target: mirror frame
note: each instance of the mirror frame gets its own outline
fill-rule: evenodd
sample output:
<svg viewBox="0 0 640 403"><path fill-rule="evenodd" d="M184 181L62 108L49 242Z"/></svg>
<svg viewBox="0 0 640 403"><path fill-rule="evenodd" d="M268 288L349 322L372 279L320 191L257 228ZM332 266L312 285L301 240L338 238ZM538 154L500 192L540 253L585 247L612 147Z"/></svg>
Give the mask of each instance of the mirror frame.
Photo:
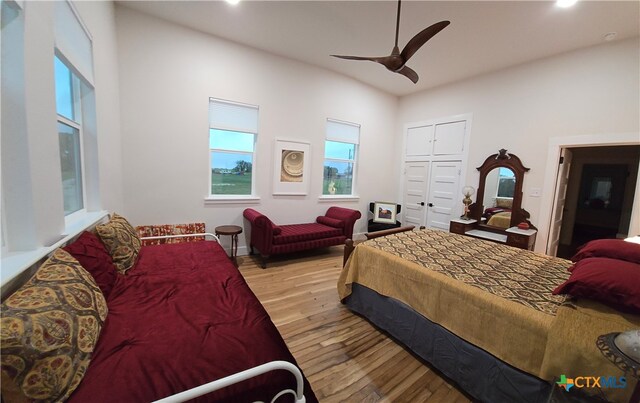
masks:
<svg viewBox="0 0 640 403"><path fill-rule="evenodd" d="M496 168L508 168L513 171L515 178L515 184L512 207L510 226L511 228L523 222L527 222L532 229L536 229L528 220L530 214L521 207L522 201L522 191L524 178L524 174L530 170L522 164L520 158L513 154L509 154L506 149L500 149L498 153L490 155L481 166L476 168L480 173L478 188L476 194L476 202L469 206L470 218L477 220L478 225L497 231L504 231L504 229L485 225L481 223L481 218L485 209L483 205L486 178L489 172Z"/></svg>

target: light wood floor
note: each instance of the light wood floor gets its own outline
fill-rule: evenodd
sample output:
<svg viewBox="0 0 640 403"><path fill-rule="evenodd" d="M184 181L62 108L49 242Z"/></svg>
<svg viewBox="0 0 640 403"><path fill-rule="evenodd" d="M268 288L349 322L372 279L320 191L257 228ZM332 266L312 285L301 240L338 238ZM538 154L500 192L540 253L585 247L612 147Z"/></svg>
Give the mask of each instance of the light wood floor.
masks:
<svg viewBox="0 0 640 403"><path fill-rule="evenodd" d="M269 261L266 271L259 267L257 258L250 256L238 257L239 268L251 288L265 307L312 386L320 402L374 402L378 401L397 402L470 402L469 398L441 377L437 372L405 350L367 321L352 313L339 302L336 286L342 263L342 247L334 247L325 250L296 255L292 258Z"/></svg>

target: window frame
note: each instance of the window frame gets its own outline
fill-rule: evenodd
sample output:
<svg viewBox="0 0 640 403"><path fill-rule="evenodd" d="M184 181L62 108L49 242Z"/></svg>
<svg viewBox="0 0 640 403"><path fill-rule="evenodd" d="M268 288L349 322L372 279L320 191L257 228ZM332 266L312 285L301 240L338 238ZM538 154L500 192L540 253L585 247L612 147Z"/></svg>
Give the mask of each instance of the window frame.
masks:
<svg viewBox="0 0 640 403"><path fill-rule="evenodd" d="M259 202L260 198L256 193L256 169L258 157L257 148L258 142L259 120L259 107L255 105L209 97L209 124L208 145L208 190L205 199L205 204L229 203L242 202ZM251 175L251 194L213 194L212 178L212 152L242 155L251 155L252 166ZM244 128L233 127L228 125L215 124L211 122L211 107L212 103L217 103L226 105L251 109L255 109L256 113L255 131ZM252 151L248 152L229 149L211 147L212 130L249 134L253 136L252 146Z"/></svg>
<svg viewBox="0 0 640 403"><path fill-rule="evenodd" d="M80 167L80 181L82 188L82 208L65 215L65 227L81 218L87 214L87 194L84 146L84 134L82 120L83 109L82 106L82 76L78 73L70 62L56 49L54 53L54 63L56 58L68 69L71 76L71 84L72 106L74 120L68 118L58 113L56 104L56 123L60 123L77 130L78 136ZM60 151L59 132L58 135L58 154L60 157ZM63 194L63 207L64 205L64 192ZM62 173L62 166L59 171Z"/></svg>
<svg viewBox="0 0 640 403"><path fill-rule="evenodd" d="M343 199L344 200L360 200L357 191L357 182L358 162L360 150L359 149L360 144L359 140L361 125L355 123L328 118L327 121L327 125L330 123L354 127L357 128L358 133L356 142L351 141L346 141L346 139L337 139L331 136L327 127L325 134L323 157L323 165L321 181L320 200L324 199L329 200ZM351 194L337 194L333 195L324 193L324 179L325 165L326 161L330 161L348 163L352 163L352 169ZM354 154L352 159L334 158L326 157L326 150L328 141L336 143L340 143L352 145L354 146Z"/></svg>

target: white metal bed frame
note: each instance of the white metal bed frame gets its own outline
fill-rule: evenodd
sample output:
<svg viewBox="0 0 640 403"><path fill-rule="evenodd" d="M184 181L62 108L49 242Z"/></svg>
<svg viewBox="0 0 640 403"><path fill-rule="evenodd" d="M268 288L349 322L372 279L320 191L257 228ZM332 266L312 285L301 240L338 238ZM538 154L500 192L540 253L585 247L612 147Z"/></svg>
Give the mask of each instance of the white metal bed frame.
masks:
<svg viewBox="0 0 640 403"><path fill-rule="evenodd" d="M285 389L276 394L270 401L272 403L285 394L292 394L296 403L307 403L303 391L303 381L302 374L298 367L287 361L272 361L222 378L155 401L154 403L175 403L187 401L226 387L275 370L286 370L293 374L296 380L296 390ZM151 240L177 238L193 237L198 236L211 237L220 244L219 238L215 235L211 233L197 233L193 234L184 234L159 236L141 237L140 240Z"/></svg>
<svg viewBox="0 0 640 403"><path fill-rule="evenodd" d="M296 391L289 389L283 390L276 394L270 402L272 403L282 396L289 393L293 395L296 403L305 403L306 401L303 391L303 380L301 372L296 366L289 362L285 361L273 361L257 366L193 388L167 397L156 401L153 403L174 403L183 402L226 387L265 373L276 370L286 370L292 373L296 379Z"/></svg>

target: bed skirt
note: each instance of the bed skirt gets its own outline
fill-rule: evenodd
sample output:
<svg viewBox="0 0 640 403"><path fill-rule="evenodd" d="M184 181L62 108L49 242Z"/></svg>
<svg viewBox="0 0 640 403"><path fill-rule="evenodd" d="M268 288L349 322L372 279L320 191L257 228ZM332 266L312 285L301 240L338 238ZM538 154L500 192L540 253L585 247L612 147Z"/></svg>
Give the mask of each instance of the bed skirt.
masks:
<svg viewBox="0 0 640 403"><path fill-rule="evenodd" d="M367 318L371 323L384 330L420 357L427 361L475 398L485 402L546 402L551 391L551 384L515 368L509 365L483 350L465 341L441 326L429 320L402 302L379 294L365 286L353 282L351 295L346 298L345 303L351 310Z"/></svg>

